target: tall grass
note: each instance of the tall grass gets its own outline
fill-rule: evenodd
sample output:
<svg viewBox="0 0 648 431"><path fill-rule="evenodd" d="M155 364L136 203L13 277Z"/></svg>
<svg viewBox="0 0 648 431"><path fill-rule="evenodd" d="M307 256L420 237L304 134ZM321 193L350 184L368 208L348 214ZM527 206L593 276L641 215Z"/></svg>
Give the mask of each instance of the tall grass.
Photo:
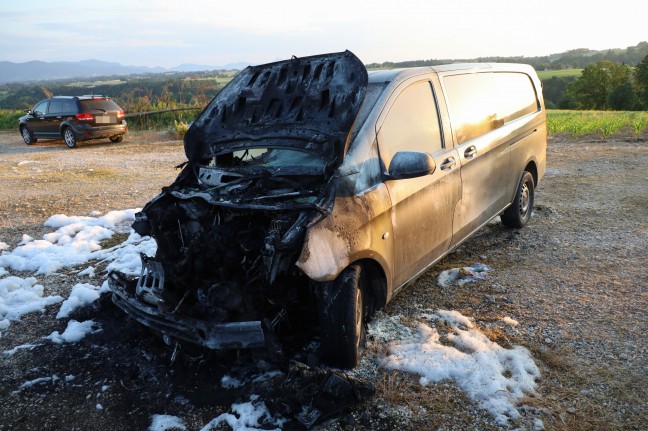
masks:
<svg viewBox="0 0 648 431"><path fill-rule="evenodd" d="M138 113L131 113L127 118L128 126L130 130L162 130L175 129L178 124L188 124L194 121L203 108L197 108L191 110L159 113L144 115L138 115Z"/></svg>
<svg viewBox="0 0 648 431"><path fill-rule="evenodd" d="M556 110L547 110L547 122L548 132L550 136L563 135L568 135L572 137L595 136L602 138L607 138L622 135L639 136L643 134L647 131L648 121L648 112L610 111L578 111Z"/></svg>
<svg viewBox="0 0 648 431"><path fill-rule="evenodd" d="M0 109L0 130L18 130L18 120L21 116L25 115L25 111L16 110Z"/></svg>
<svg viewBox="0 0 648 431"><path fill-rule="evenodd" d="M198 106L194 109L182 111L158 113L147 115L140 115L136 112L127 118L128 126L130 130L176 130L178 125L186 125L194 121L202 108ZM18 120L21 116L25 115L25 111L15 110L0 109L0 130L18 130Z"/></svg>

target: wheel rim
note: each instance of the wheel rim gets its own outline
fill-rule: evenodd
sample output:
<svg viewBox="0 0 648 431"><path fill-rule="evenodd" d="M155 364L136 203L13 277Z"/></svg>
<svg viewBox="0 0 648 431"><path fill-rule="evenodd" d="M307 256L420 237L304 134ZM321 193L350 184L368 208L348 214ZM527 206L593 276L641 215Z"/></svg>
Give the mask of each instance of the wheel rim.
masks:
<svg viewBox="0 0 648 431"><path fill-rule="evenodd" d="M528 214L530 207L530 194L531 196L530 187L526 181L523 185L521 192L519 201L520 205L520 213L524 218Z"/></svg>
<svg viewBox="0 0 648 431"><path fill-rule="evenodd" d="M75 145L75 142L73 134L69 129L66 129L64 133L64 139L67 145L71 147Z"/></svg>
<svg viewBox="0 0 648 431"><path fill-rule="evenodd" d="M29 132L26 128L23 128L22 131L22 135L25 142L30 142L31 138Z"/></svg>

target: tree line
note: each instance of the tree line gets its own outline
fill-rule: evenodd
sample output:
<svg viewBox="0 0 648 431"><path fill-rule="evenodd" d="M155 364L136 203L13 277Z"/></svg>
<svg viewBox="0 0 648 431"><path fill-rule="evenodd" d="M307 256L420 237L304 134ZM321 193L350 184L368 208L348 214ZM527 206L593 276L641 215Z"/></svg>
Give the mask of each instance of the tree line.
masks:
<svg viewBox="0 0 648 431"><path fill-rule="evenodd" d="M519 63L532 65L537 71L551 70L582 69L593 64L604 61L620 64L637 65L648 53L648 42L644 41L636 45L622 49L614 49L599 51L587 49L576 49L557 54L533 57L518 56L500 57L482 57L474 59L439 59L417 60L398 62L371 63L366 65L369 70L376 69L387 69L426 66L433 66L452 63L465 62L477 62L481 63L494 62Z"/></svg>
<svg viewBox="0 0 648 431"><path fill-rule="evenodd" d="M92 94L103 95L111 97L127 112L133 113L159 109L170 109L182 107L193 107L202 108L214 97L231 77L234 72L213 71L209 72L199 72L164 74L152 74L123 77L119 79L111 78L100 78L94 83L80 83L70 80L51 82L44 82L39 84L29 83L16 83L0 85L0 109L30 109L40 100L56 95L78 96ZM113 82L104 81L100 79L113 79Z"/></svg>
<svg viewBox="0 0 648 431"><path fill-rule="evenodd" d="M608 61L600 61L585 67L579 77L553 77L543 82L543 92L547 108L571 109L580 110L608 110L631 111L648 110L648 54L634 68L626 64L619 64Z"/></svg>
<svg viewBox="0 0 648 431"><path fill-rule="evenodd" d="M191 107L202 109L234 75L235 71L213 71L166 74L154 74L125 77L109 83L98 81L94 86L70 81L52 82L37 84L7 84L0 86L0 109L30 109L40 100L53 95L69 95L100 94L112 97L128 113ZM584 67L580 76L555 76L543 80L543 92L546 106L550 109L601 110L648 110L648 42L642 42L636 46L617 51L598 52L594 55L588 50L574 50L562 55L561 59L570 59L573 52L573 61L569 66L578 66L576 59L588 58L592 62ZM400 63L382 63L380 67L412 67L449 62L441 60L420 60ZM480 60L531 63L523 58L490 58ZM627 59L633 62L613 61L606 58ZM539 61L534 67L538 69L546 65ZM368 64L367 68L372 70L377 64ZM641 58L637 58L637 53L644 53ZM185 119L178 117L178 121Z"/></svg>

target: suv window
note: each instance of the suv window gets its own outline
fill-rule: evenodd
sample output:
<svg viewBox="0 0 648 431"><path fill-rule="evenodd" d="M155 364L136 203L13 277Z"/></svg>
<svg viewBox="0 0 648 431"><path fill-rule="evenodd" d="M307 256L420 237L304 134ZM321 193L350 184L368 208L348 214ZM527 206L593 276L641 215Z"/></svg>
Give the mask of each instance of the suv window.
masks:
<svg viewBox="0 0 648 431"><path fill-rule="evenodd" d="M59 100L51 100L48 109L48 114L55 114L62 113L63 111L63 107L62 109L63 102Z"/></svg>
<svg viewBox="0 0 648 431"><path fill-rule="evenodd" d="M35 106L32 112L35 114L39 114L42 115L46 113L48 101L47 100L41 102Z"/></svg>
<svg viewBox="0 0 648 431"><path fill-rule="evenodd" d="M460 144L503 126L516 119L539 110L539 105L533 85L528 75L521 73L501 73L485 73L454 75L445 77L444 82L446 89L450 108L456 127L456 143Z"/></svg>
<svg viewBox="0 0 648 431"><path fill-rule="evenodd" d="M81 108L83 112L91 112L95 111L106 112L114 112L122 110L113 100L109 99L91 99L89 100L80 100Z"/></svg>
<svg viewBox="0 0 648 431"><path fill-rule="evenodd" d="M422 81L409 86L400 93L390 109L378 134L379 151L387 168L394 154L399 151L415 151L432 153L443 148L440 130L438 113L430 81Z"/></svg>
<svg viewBox="0 0 648 431"><path fill-rule="evenodd" d="M62 112L64 113L68 113L75 114L78 112L78 108L76 102L73 100L63 100L61 101L62 105Z"/></svg>

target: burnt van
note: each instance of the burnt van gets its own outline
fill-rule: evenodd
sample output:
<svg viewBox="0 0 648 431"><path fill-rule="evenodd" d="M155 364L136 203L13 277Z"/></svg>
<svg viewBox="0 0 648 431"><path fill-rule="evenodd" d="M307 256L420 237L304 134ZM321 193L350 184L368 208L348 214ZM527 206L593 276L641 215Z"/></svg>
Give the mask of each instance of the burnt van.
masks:
<svg viewBox="0 0 648 431"><path fill-rule="evenodd" d="M156 256L142 256L142 275L135 279L113 271L109 277L114 302L130 316L162 335L167 342L190 342L212 349L267 349L275 354L312 340L318 341L321 358L330 365L347 368L356 366L364 346L366 322L400 290L496 216L510 228L522 228L532 216L535 191L545 172L547 130L540 81L531 66L515 64L461 64L368 72L358 57L347 51L247 67L218 94L193 123L184 138L187 162L176 180L143 208L132 227L140 234L153 236L157 244Z"/></svg>

